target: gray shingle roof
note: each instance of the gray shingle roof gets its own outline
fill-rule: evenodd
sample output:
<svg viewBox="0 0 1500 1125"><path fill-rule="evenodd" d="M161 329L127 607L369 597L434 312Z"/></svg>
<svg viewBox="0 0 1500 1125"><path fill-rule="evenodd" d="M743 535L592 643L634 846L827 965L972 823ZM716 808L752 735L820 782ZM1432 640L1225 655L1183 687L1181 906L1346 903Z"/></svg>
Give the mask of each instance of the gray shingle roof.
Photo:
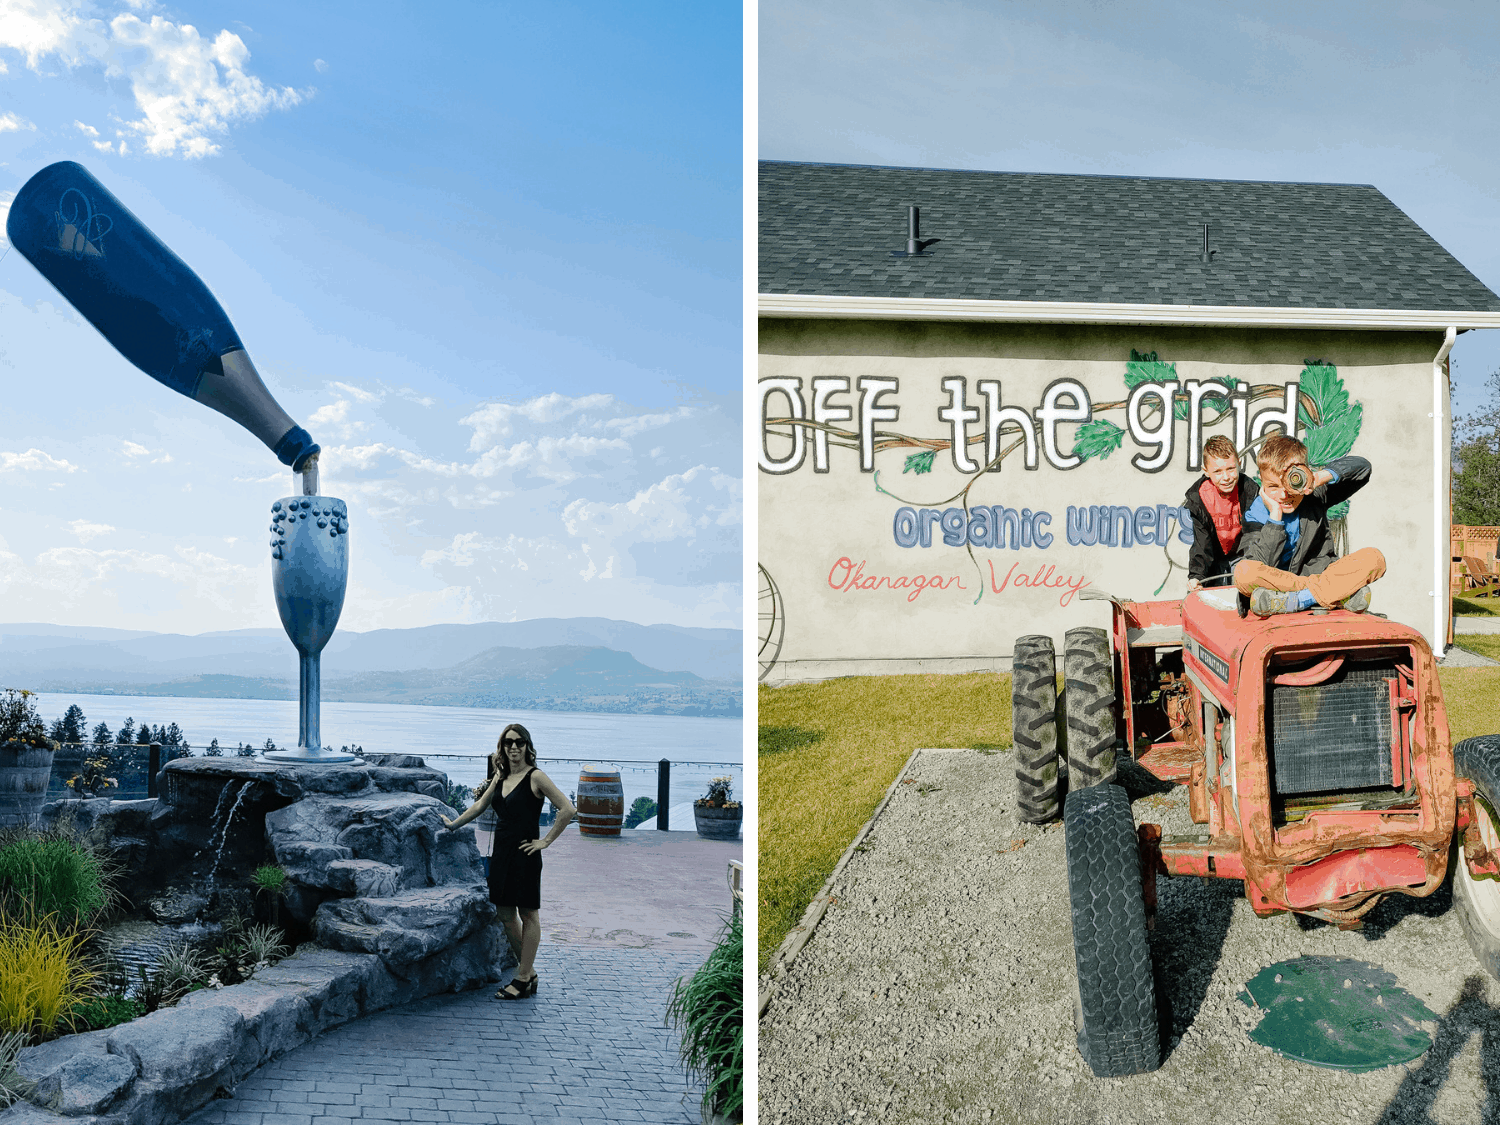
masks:
<svg viewBox="0 0 1500 1125"><path fill-rule="evenodd" d="M1500 298L1373 186L966 171L764 161L759 165L759 284L761 293L845 296L1441 311L1500 311ZM909 204L920 206L922 238L941 237L928 258L893 258L890 251L904 249ZM1204 223L1211 224L1212 263L1200 261Z"/></svg>

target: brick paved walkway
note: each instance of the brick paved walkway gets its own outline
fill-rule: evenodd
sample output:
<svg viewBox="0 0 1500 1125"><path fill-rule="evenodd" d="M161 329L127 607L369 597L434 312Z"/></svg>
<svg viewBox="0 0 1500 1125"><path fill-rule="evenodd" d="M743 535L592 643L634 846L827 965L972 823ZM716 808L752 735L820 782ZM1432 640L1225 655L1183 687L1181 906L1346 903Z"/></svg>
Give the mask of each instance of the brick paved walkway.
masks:
<svg viewBox="0 0 1500 1125"><path fill-rule="evenodd" d="M686 1077L678 1062L678 1035L663 1024L671 982L702 964L704 951L582 948L544 943L536 961L541 983L537 997L512 1003L492 999L497 986L458 995L436 996L343 1025L260 1069L237 1087L233 1098L215 1101L188 1120L194 1125L357 1125L370 1122L450 1122L456 1125L531 1125L536 1122L697 1124L702 1087Z"/></svg>

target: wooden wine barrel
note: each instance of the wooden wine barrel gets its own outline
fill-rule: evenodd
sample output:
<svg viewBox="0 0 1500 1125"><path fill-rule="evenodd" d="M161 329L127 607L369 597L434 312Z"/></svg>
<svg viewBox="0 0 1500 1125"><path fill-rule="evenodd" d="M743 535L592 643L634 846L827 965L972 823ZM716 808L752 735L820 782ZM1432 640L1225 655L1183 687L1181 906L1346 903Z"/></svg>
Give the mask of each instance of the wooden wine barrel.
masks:
<svg viewBox="0 0 1500 1125"><path fill-rule="evenodd" d="M581 834L596 836L619 836L624 822L624 800L623 787L618 769L595 765L587 767L580 773L577 794L578 823Z"/></svg>
<svg viewBox="0 0 1500 1125"><path fill-rule="evenodd" d="M52 749L42 749L18 742L6 742L0 745L0 828L30 823L38 814L45 799L53 764L54 754Z"/></svg>

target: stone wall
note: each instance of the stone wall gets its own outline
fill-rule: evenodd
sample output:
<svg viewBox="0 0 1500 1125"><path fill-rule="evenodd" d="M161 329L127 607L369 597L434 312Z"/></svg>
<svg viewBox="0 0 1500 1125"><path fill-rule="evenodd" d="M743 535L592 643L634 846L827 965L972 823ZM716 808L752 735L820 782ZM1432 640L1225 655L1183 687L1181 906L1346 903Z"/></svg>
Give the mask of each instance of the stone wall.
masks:
<svg viewBox="0 0 1500 1125"><path fill-rule="evenodd" d="M68 815L117 857L135 907L159 921L184 921L222 904L246 901L248 874L263 862L276 862L288 872L284 898L290 921L315 935L292 956L238 986L192 993L178 1004L112 1029L65 1037L21 1052L21 1075L34 1084L26 1100L0 1114L0 1125L24 1125L84 1116L101 1125L158 1125L185 1117L268 1061L342 1022L435 993L461 991L501 980L515 963L490 904L472 828L451 832L441 825L445 776L411 755L369 755L362 766L303 767L238 758L180 759L163 767L159 800L60 802L46 807L50 816Z"/></svg>

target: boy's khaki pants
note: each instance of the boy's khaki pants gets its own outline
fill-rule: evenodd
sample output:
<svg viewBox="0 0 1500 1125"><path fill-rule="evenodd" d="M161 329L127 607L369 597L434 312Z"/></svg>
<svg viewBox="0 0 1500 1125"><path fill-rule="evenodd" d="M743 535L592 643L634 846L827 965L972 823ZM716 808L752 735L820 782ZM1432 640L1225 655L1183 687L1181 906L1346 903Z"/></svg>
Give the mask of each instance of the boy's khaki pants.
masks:
<svg viewBox="0 0 1500 1125"><path fill-rule="evenodd" d="M1243 560L1235 566L1233 573L1236 588L1248 597L1256 587L1266 587L1279 592L1307 590L1320 605L1333 609L1364 586L1377 580L1385 574L1386 564L1382 553L1376 548L1364 548L1336 559L1320 574L1303 576L1290 573L1253 560Z"/></svg>

